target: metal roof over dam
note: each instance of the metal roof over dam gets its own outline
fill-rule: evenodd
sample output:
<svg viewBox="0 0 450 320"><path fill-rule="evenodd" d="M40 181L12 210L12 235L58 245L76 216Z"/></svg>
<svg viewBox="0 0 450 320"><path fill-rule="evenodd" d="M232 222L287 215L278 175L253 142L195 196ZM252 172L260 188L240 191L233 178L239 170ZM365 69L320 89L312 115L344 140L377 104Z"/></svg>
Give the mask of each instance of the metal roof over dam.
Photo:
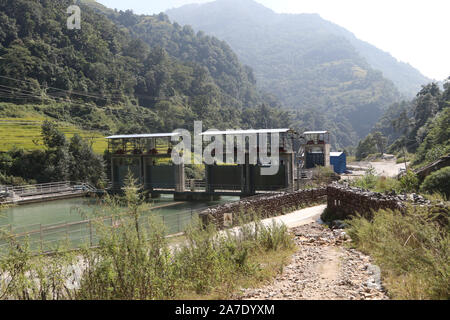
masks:
<svg viewBox="0 0 450 320"><path fill-rule="evenodd" d="M173 132L175 133L163 133L147 134L143 134L123 135L115 135L107 137L106 139L114 140L119 139L131 139L158 138L162 138L169 137L178 136L181 134L179 133Z"/></svg>

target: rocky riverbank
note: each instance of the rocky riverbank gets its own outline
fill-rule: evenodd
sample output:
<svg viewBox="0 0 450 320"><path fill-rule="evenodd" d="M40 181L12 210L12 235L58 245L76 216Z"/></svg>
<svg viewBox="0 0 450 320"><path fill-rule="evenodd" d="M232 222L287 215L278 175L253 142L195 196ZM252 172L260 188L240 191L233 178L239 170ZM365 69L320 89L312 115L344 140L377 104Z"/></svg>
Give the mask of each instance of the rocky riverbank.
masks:
<svg viewBox="0 0 450 320"><path fill-rule="evenodd" d="M275 278L273 282L264 287L255 289L243 289L240 295L235 299L250 300L372 300L389 299L381 284L379 268L372 264L371 258L353 249L349 249L343 244L349 241L348 237L342 229L331 230L317 223L313 223L289 230L295 235L295 242L298 249L294 255L290 264L284 268L283 272Z"/></svg>

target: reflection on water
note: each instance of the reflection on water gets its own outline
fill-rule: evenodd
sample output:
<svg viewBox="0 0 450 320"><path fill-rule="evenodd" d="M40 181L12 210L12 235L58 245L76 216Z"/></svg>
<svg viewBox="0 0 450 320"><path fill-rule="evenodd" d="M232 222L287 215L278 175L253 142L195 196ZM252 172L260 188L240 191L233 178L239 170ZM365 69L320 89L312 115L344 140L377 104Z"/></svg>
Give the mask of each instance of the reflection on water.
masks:
<svg viewBox="0 0 450 320"><path fill-rule="evenodd" d="M74 199L69 199L17 206L3 210L0 214L0 225L11 225L14 227L34 225L39 224L46 225L80 221L90 217L95 209L100 208L99 200L87 198L76 198ZM222 203L239 200L239 197L222 197L220 201L206 202L186 202L180 203L170 206L157 209L153 212L163 216L167 216L189 210L193 210ZM174 203L173 196L169 195L162 195L160 199L151 200L154 206L168 205Z"/></svg>

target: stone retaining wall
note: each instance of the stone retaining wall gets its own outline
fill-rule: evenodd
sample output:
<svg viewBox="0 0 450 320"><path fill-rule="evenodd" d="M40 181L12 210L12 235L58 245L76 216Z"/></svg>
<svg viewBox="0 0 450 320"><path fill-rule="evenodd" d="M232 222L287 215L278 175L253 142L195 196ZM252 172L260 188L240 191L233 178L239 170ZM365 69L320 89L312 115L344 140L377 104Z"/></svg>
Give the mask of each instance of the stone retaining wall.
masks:
<svg viewBox="0 0 450 320"><path fill-rule="evenodd" d="M268 218L281 215L287 210L318 203L327 199L327 209L328 213L333 220L343 220L357 213L371 220L373 212L384 209L397 210L402 212L406 212L406 203L419 206L426 206L432 204L420 195L414 194L407 195L401 194L383 194L369 191L344 185L333 183L327 187L315 189L266 195L245 199L238 202L225 204L212 208L206 209L200 213L200 217L204 223L215 223L220 228L229 227L237 224L240 215L252 212L257 212L261 214L261 218Z"/></svg>
<svg viewBox="0 0 450 320"><path fill-rule="evenodd" d="M327 187L327 206L329 213L338 219L345 219L350 216L358 213L369 219L372 217L372 211L377 211L383 209L387 209L403 211L405 208L403 201L405 201L407 196L387 195L363 190L358 188L354 188L336 184L334 184Z"/></svg>
<svg viewBox="0 0 450 320"><path fill-rule="evenodd" d="M252 212L257 212L261 214L261 218L268 218L278 216L282 214L283 210L297 208L311 204L326 201L326 196L327 188L318 188L320 189L300 190L302 191L280 193L267 195L244 199L238 202L225 204L202 211L199 215L203 223L214 223L220 228L228 227L237 224L240 215Z"/></svg>

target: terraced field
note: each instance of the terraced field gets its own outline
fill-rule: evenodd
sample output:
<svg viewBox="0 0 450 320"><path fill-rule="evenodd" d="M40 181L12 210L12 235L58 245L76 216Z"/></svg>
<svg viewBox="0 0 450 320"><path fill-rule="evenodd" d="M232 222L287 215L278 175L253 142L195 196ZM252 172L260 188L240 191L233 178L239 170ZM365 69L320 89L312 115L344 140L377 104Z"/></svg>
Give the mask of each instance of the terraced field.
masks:
<svg viewBox="0 0 450 320"><path fill-rule="evenodd" d="M7 151L16 147L31 151L32 150L44 149L41 133L41 126L45 118L37 115L35 117L7 118L0 117L0 151ZM107 149L107 142L104 136L98 132L84 131L72 125L61 123L59 129L65 134L67 139L70 139L76 133L93 143L93 148L96 153L101 154Z"/></svg>

